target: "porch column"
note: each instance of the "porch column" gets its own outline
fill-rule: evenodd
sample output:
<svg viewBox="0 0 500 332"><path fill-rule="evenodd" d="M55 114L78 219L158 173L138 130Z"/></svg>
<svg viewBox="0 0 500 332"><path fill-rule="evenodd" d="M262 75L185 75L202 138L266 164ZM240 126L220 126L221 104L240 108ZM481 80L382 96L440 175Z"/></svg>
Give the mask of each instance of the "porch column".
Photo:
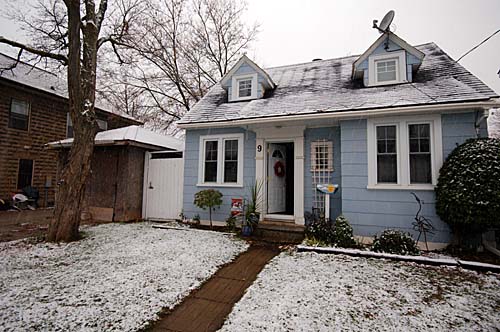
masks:
<svg viewBox="0 0 500 332"><path fill-rule="evenodd" d="M267 210L266 203L267 205L266 199L264 199L265 195L265 189L266 183L265 174L265 161L264 156L265 150L265 144L264 139L258 137L256 140L255 152L256 151L255 163L256 169L256 179L257 183L262 183L263 188L261 194L263 199L260 205L260 220L264 220L264 214L263 212Z"/></svg>
<svg viewBox="0 0 500 332"><path fill-rule="evenodd" d="M301 225L305 225L304 218L304 153L304 141L303 130L302 132L302 136L294 138L294 153L295 157L294 166L294 210L295 224Z"/></svg>

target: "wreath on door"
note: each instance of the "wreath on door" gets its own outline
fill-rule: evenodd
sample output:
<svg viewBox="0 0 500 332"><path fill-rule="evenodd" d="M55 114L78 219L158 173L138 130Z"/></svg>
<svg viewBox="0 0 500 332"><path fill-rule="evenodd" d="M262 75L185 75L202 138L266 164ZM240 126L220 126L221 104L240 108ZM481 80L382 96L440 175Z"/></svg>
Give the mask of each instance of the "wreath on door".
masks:
<svg viewBox="0 0 500 332"><path fill-rule="evenodd" d="M285 174L285 168L282 162L281 161L277 161L274 165L274 171L275 175L279 177L283 177Z"/></svg>

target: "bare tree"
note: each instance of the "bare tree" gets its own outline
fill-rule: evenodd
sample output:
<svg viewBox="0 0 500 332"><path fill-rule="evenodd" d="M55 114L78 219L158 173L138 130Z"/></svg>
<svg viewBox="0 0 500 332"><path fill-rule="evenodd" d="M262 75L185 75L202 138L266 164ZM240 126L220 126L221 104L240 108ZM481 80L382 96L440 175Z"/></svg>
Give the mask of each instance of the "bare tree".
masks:
<svg viewBox="0 0 500 332"><path fill-rule="evenodd" d="M246 9L246 3L238 0L150 0L144 10L144 20L131 31L125 47L129 50L129 57L134 59L132 64L121 64L126 68L122 75L117 75L117 70L111 70L111 75L102 80L104 86L122 86L121 91L132 89L140 94L145 116L141 118L155 128L172 129L171 125L205 95L209 88L220 80L248 47L255 38L258 31L258 25L246 26L242 17ZM120 94L121 101L114 100L115 105L124 106L126 95ZM104 88L103 96L110 101L113 92Z"/></svg>
<svg viewBox="0 0 500 332"><path fill-rule="evenodd" d="M47 239L51 241L72 241L79 238L79 226L86 181L90 172L94 143L94 138L97 131L96 115L94 110L98 50L108 43L116 51L122 40L128 33L128 29L139 9L139 0L120 0L114 8L108 10L108 0L101 0L97 7L94 0L38 0L31 15L26 15L20 10L17 19L32 36L31 43L21 43L1 37L0 42L19 49L18 60L25 51L41 59L55 60L59 65L66 66L69 106L69 111L74 129L74 140L69 155L69 159L63 170L58 192L54 216L51 221Z"/></svg>

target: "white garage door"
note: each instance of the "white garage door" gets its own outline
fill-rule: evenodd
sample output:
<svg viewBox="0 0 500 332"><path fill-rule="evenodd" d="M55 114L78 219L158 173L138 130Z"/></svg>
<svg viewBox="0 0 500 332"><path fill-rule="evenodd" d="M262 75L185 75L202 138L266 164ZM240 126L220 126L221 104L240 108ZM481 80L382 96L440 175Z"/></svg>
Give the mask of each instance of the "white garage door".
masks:
<svg viewBox="0 0 500 332"><path fill-rule="evenodd" d="M154 152L152 153L146 153L145 169L144 194L143 215L145 219L156 220L172 220L178 218L182 210L183 198L183 163L182 152Z"/></svg>

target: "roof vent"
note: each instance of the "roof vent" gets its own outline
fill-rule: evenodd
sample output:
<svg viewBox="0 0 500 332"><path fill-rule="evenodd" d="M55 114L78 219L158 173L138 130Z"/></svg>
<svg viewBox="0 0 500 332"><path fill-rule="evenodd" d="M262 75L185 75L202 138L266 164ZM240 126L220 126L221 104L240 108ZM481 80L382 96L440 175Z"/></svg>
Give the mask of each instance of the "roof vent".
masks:
<svg viewBox="0 0 500 332"><path fill-rule="evenodd" d="M50 89L54 91L56 90L54 86L50 86Z"/></svg>
<svg viewBox="0 0 500 332"><path fill-rule="evenodd" d="M320 58L316 58L312 60L313 62L318 61L324 60Z"/></svg>

